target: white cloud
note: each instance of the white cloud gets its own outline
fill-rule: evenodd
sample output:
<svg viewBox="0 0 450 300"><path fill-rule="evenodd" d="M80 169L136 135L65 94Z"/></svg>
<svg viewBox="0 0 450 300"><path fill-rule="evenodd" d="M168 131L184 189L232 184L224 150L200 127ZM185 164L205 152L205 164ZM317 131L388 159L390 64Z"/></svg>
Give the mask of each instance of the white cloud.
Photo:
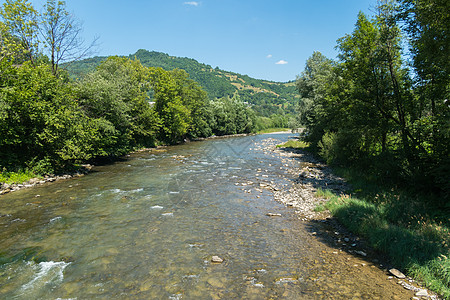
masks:
<svg viewBox="0 0 450 300"><path fill-rule="evenodd" d="M288 64L288 62L284 60L281 60L275 63L278 65L283 65Z"/></svg>
<svg viewBox="0 0 450 300"><path fill-rule="evenodd" d="M268 57L266 58L272 58L273 57L272 54L270 54L266 56Z"/></svg>
<svg viewBox="0 0 450 300"><path fill-rule="evenodd" d="M199 6L200 3L196 1L192 1L188 2L184 2L184 5Z"/></svg>

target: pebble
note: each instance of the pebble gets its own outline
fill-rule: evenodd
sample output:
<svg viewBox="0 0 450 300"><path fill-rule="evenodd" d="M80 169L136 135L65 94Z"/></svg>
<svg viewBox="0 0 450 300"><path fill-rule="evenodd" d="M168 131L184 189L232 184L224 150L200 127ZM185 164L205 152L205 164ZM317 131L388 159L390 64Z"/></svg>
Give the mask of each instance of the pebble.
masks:
<svg viewBox="0 0 450 300"><path fill-rule="evenodd" d="M427 297L428 295L428 294L427 290L423 289L422 289L418 291L415 295L419 297Z"/></svg>
<svg viewBox="0 0 450 300"><path fill-rule="evenodd" d="M276 216L280 216L281 218L282 215L278 213L268 213L265 215L273 217Z"/></svg>

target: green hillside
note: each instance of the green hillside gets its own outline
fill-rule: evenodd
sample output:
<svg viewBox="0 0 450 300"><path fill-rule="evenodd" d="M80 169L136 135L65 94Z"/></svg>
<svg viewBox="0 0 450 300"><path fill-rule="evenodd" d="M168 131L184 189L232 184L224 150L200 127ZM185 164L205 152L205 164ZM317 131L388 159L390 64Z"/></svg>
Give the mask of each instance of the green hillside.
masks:
<svg viewBox="0 0 450 300"><path fill-rule="evenodd" d="M243 101L249 102L254 105L253 109L259 114L263 116L269 116L275 113L294 113L295 104L298 100L299 96L296 90L294 82L282 83L255 79L248 76L213 68L209 65L203 64L193 59L170 56L164 53L144 50L141 49L128 57L133 58L137 58L144 66L151 67L160 67L166 70L182 69L189 73L191 78L199 83L207 92L211 99L227 96L231 96L237 91ZM106 57L94 57L70 64L67 68L72 77L81 77L86 73L95 69Z"/></svg>

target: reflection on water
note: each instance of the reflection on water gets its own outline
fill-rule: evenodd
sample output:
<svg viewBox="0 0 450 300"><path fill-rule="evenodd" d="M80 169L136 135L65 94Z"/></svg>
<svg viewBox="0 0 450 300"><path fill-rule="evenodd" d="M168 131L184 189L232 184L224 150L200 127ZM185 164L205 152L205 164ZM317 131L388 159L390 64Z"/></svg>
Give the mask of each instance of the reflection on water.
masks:
<svg viewBox="0 0 450 300"><path fill-rule="evenodd" d="M276 203L269 192L246 187L246 193L238 183L247 182L274 182L283 185L281 163L259 151L250 150L254 143L271 136L266 135L199 142L168 148L165 152L135 154L128 160L109 166L98 167L88 176L63 182L59 182L2 196L0 203L0 298L11 299L90 299L132 298L147 299L265 299L269 298L308 299L328 295L354 296L353 278L330 271L332 263L319 257L320 249L291 211ZM225 260L220 264L211 263L211 257L216 255ZM266 177L260 178L256 171L261 168L268 170ZM280 213L282 217L266 217L267 212ZM359 295L375 296L375 292L370 289ZM285 141L289 134L272 136Z"/></svg>

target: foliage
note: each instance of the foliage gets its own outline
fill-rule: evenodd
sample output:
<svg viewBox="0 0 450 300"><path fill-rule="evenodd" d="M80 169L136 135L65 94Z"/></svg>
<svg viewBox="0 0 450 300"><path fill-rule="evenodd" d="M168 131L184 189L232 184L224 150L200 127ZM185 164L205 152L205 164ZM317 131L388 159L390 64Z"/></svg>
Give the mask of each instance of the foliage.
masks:
<svg viewBox="0 0 450 300"><path fill-rule="evenodd" d="M38 13L27 0L7 0L0 9L0 15L3 19L2 40L6 34L8 36L8 40L7 44L14 43L18 46L14 52L10 52L9 55L15 56L16 58L21 57L30 61L35 64L35 58L38 53Z"/></svg>
<svg viewBox="0 0 450 300"><path fill-rule="evenodd" d="M148 94L151 88L149 81L150 72L137 61L116 57L111 57L98 67L96 71L87 75L83 80L77 82L76 88L80 104L86 114L93 119L100 138L94 148L96 156L116 156L121 155L139 146L150 146L154 144L156 132L159 124L159 120L148 102Z"/></svg>
<svg viewBox="0 0 450 300"><path fill-rule="evenodd" d="M90 147L86 147L86 143L95 139L95 132L88 119L78 108L72 89L61 80L53 76L50 69L46 64L34 67L26 62L22 67L12 69L9 79L0 91L0 102L2 109L0 132L1 161L2 167L23 166L31 159L35 161L51 158L53 168L57 169L63 167L65 161L74 162L89 159L92 155Z"/></svg>
<svg viewBox="0 0 450 300"><path fill-rule="evenodd" d="M290 132L290 129L288 128L267 128L269 129L258 130L258 132L256 133L261 134L275 133L282 132Z"/></svg>
<svg viewBox="0 0 450 300"><path fill-rule="evenodd" d="M287 148L300 149L304 149L309 148L310 144L302 140L289 140L289 141L283 144L275 146L278 148Z"/></svg>
<svg viewBox="0 0 450 300"><path fill-rule="evenodd" d="M224 97L211 102L212 119L211 124L212 131L216 136L248 133L255 131L256 117L253 111L248 105L241 101L237 93L232 97Z"/></svg>
<svg viewBox="0 0 450 300"><path fill-rule="evenodd" d="M326 98L327 88L332 80L333 62L319 52L314 52L312 56L306 61L305 69L297 79L296 86L300 94L301 99L298 104L297 109L298 123L308 127L309 133L309 140L315 145L317 144L323 134L324 129L329 125L330 120L324 110L327 104Z"/></svg>
<svg viewBox="0 0 450 300"><path fill-rule="evenodd" d="M176 69L172 71L166 71L161 68L150 68L150 81L152 89L152 99L155 103L154 108L161 121L161 129L158 137L163 141L170 143L174 143L179 142L186 138L196 138L211 136L211 129L209 123L210 115L210 111L208 110L209 100L206 93L196 82L189 78L189 76L184 70Z"/></svg>
<svg viewBox="0 0 450 300"><path fill-rule="evenodd" d="M297 84L301 97L299 112L301 120L306 126L305 140L330 163L349 164L363 168L388 180L394 179L400 183L413 184L418 188L436 189L448 195L449 185L441 178L448 178L450 173L449 154L450 137L449 130L449 105L441 105L449 94L429 93L422 84L414 84L415 76L407 69L401 55L402 37L397 21L400 15L391 1L380 1L375 17L371 19L362 13L359 14L354 31L338 40L339 61L332 62L316 52L307 62L305 70L297 80ZM418 60L418 54L427 55L413 42L413 59ZM421 76L422 69L416 73Z"/></svg>
<svg viewBox="0 0 450 300"><path fill-rule="evenodd" d="M28 169L20 171L16 172L7 172L9 171L0 172L0 183L12 184L17 183L22 183L27 181L33 178L35 178L40 177Z"/></svg>

